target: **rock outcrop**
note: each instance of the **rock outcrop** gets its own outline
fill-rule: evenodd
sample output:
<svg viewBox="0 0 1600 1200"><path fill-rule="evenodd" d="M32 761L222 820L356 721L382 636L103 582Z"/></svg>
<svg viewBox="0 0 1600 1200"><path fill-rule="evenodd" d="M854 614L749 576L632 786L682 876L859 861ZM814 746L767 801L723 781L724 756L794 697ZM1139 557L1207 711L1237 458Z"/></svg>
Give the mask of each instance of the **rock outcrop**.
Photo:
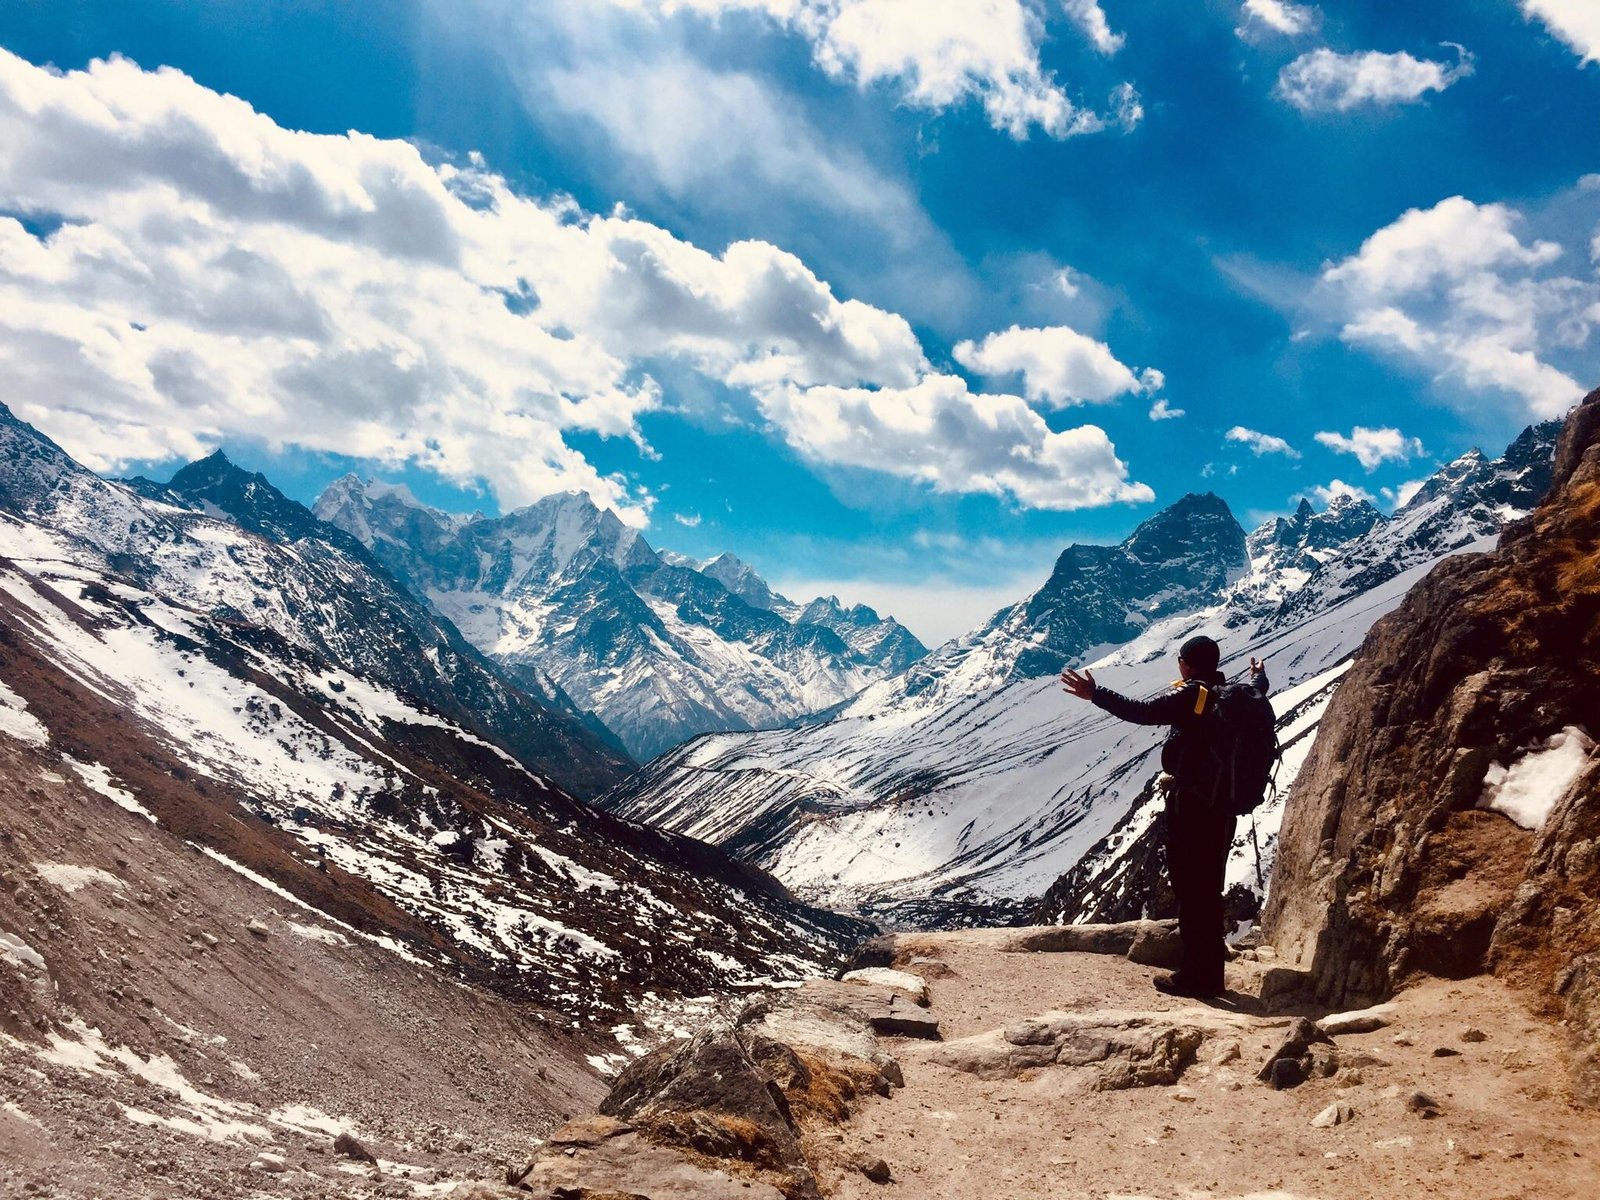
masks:
<svg viewBox="0 0 1600 1200"><path fill-rule="evenodd" d="M766 992L690 1037L660 1046L624 1070L595 1115L572 1121L554 1134L532 1162L508 1174L507 1183L521 1191L554 1198L627 1196L643 1200L751 1195L798 1200L821 1200L816 1166L825 1132L843 1123L865 1095L888 1096L906 1081L897 1061L880 1046L876 1034L937 1037L937 1018L907 996L927 997L926 981L899 971L879 971L895 979L808 980L799 988ZM852 1168L888 1179L888 1167L876 1160ZM889 1016L903 1016L911 1008L921 1019L904 1031Z"/></svg>
<svg viewBox="0 0 1600 1200"><path fill-rule="evenodd" d="M1414 588L1401 608L1374 627L1353 670L1335 697L1286 811L1264 928L1287 966L1301 968L1321 1002L1342 1006L1382 999L1416 973L1459 978L1490 970L1527 990L1536 1010L1565 1018L1573 1041L1573 1087L1580 1101L1600 1104L1600 770L1591 737L1600 732L1600 391L1595 391L1568 418L1558 446L1551 491L1533 515L1508 527L1495 551L1447 559Z"/></svg>

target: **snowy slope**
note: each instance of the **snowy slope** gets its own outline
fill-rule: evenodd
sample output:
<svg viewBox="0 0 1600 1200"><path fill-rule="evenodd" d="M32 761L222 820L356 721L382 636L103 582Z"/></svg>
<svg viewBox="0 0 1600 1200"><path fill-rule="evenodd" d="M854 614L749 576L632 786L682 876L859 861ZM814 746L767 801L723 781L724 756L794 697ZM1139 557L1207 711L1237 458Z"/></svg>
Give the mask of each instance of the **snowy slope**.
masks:
<svg viewBox="0 0 1600 1200"><path fill-rule="evenodd" d="M1279 694L1306 686L1321 697L1371 627L1441 555L1486 544L1485 531L1533 505L1547 475L1553 425L1492 464L1475 455L1451 464L1390 522L1366 506L1341 503L1322 515L1306 510L1234 540L1211 506L1188 499L1151 522L1190 528L1197 511L1216 537L1183 550L1170 573L1123 547L1072 548L1061 559L1128 564L1109 573L1116 590L1095 600L1080 572L1058 570L1042 591L894 679L873 686L819 727L756 734L703 737L650 764L602 802L624 814L715 842L767 867L808 900L905 923L983 919L1031 911L1037 896L1090 855L1106 860L1098 875L1113 871L1113 842L1129 847L1145 838L1154 810L1141 795L1154 772L1160 732L1123 724L1063 694L1052 675L1025 677L1018 662L1090 661L1101 683L1133 696L1155 695L1173 679L1172 649L1197 631L1211 634L1224 646L1224 669L1237 672L1252 655L1268 658ZM1141 623L1142 604L1176 595L1184 597L1178 610ZM1124 622L1120 646L1093 641L1120 613ZM1298 700L1280 713L1299 735L1308 717ZM1104 902L1092 878L1079 889L1078 903ZM1049 611L1050 593L1069 613ZM1262 812L1257 832L1277 818Z"/></svg>
<svg viewBox="0 0 1600 1200"><path fill-rule="evenodd" d="M728 554L701 566L676 555L657 553L632 529L579 493L556 495L497 519L452 517L421 506L405 490L347 476L330 486L316 504L318 515L351 534L519 681L547 677L613 729L630 751L643 760L705 730L769 728L831 707L922 656L924 649L904 627L861 606L847 610L830 598L802 607L773 592L747 565Z"/></svg>
<svg viewBox="0 0 1600 1200"><path fill-rule="evenodd" d="M284 542L90 476L25 425L0 425L10 450L0 488L0 735L57 757L60 767L180 845L226 860L277 900L327 919L347 937L371 939L404 959L446 967L580 1020L603 1022L663 1001L817 969L858 927L796 905L772 880L700 844L630 824L573 800L533 758L386 677L391 627L350 625L362 611L397 620L406 610L378 604L387 578L360 573L361 558L345 558L347 589L329 566L339 547L304 539ZM527 719L557 720L479 665Z"/></svg>

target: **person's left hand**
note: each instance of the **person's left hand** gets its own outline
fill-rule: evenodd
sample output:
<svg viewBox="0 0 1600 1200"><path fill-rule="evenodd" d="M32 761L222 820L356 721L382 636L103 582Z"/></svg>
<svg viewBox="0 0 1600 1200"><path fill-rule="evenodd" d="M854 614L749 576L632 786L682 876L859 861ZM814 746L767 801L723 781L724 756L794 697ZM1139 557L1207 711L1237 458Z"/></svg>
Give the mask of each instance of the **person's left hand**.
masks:
<svg viewBox="0 0 1600 1200"><path fill-rule="evenodd" d="M1081 674L1071 668L1067 668L1062 673L1060 677L1064 690L1080 699L1087 700L1091 699L1096 688L1096 684L1091 673L1087 669Z"/></svg>

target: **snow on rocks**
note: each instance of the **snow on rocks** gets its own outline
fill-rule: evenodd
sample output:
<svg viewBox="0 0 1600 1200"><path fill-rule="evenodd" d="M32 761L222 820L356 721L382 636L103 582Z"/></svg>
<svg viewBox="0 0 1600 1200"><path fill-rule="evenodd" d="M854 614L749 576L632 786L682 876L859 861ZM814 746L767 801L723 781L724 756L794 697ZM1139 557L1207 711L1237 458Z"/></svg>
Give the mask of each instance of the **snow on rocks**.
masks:
<svg viewBox="0 0 1600 1200"><path fill-rule="evenodd" d="M28 711L28 703L0 680L0 733L32 746L43 747L49 742L49 731L40 720Z"/></svg>
<svg viewBox="0 0 1600 1200"><path fill-rule="evenodd" d="M1561 798L1587 766L1596 742L1580 727L1569 725L1539 744L1526 750L1507 767L1495 762L1488 769L1478 807L1502 813L1524 829L1536 830L1541 827Z"/></svg>

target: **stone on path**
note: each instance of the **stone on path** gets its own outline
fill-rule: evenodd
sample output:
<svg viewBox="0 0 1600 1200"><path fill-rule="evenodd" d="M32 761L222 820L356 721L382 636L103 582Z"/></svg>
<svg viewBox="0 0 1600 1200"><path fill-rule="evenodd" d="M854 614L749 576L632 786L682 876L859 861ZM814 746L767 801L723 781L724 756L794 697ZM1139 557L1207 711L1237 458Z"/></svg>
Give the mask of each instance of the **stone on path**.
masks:
<svg viewBox="0 0 1600 1200"><path fill-rule="evenodd" d="M540 1196L611 1196L647 1197L651 1200L783 1200L783 1193L768 1183L698 1166L670 1150L655 1146L641 1137L637 1130L619 1122L611 1134L593 1145L583 1138L565 1146L564 1152L546 1156L508 1175L507 1184Z"/></svg>
<svg viewBox="0 0 1600 1200"><path fill-rule="evenodd" d="M1393 1004L1382 1004L1374 1007L1329 1015L1318 1020L1315 1025L1327 1036L1339 1036L1373 1032L1389 1025L1394 1008Z"/></svg>
<svg viewBox="0 0 1600 1200"><path fill-rule="evenodd" d="M1252 1024L1248 1019L1225 1012L1198 1009L1175 1012L1136 1012L1117 1010L1047 1013L998 1030L946 1043L928 1057L933 1062L987 1079L1011 1078L1026 1070L1050 1066L1088 1069L1089 1084L1095 1091L1176 1083L1207 1036L1238 1032Z"/></svg>
<svg viewBox="0 0 1600 1200"><path fill-rule="evenodd" d="M1313 1118L1310 1123L1312 1127L1321 1128L1327 1128L1343 1124L1353 1120L1356 1115L1354 1108L1346 1102L1340 1101L1326 1107Z"/></svg>
<svg viewBox="0 0 1600 1200"><path fill-rule="evenodd" d="M928 984L922 976L903 971L886 968L865 968L846 972L841 978L841 982L870 984L889 988L911 999L920 1006L927 1007L929 1003Z"/></svg>

